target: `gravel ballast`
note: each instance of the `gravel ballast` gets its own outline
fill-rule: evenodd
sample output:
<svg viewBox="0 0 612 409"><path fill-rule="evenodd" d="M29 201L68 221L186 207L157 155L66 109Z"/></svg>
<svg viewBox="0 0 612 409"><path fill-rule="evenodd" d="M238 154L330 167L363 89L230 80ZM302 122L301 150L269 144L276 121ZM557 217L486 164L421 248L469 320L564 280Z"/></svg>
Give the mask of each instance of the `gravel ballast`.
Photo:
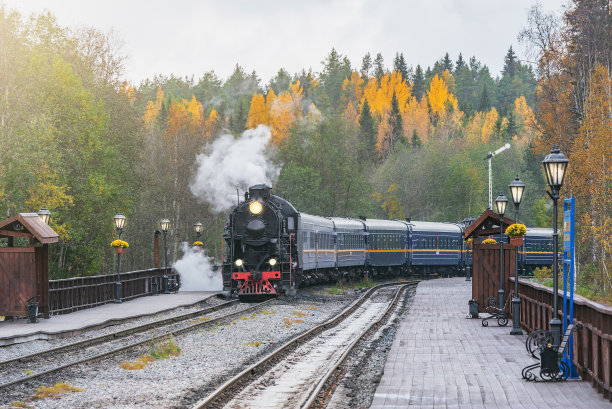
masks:
<svg viewBox="0 0 612 409"><path fill-rule="evenodd" d="M301 291L299 297L283 297L255 313L247 313L228 322L175 337L174 342L181 350L180 355L154 361L139 370L126 370L120 367L121 362L132 361L149 352L150 346L115 357L70 369L52 377L44 379L44 385L49 386L59 382L64 382L84 390L84 392L67 393L58 398L49 398L35 401L31 399L40 383L25 385L5 392L0 404L8 408L13 401L20 401L37 408L151 408L177 408L187 407L203 397L221 383L269 351L294 336L328 319L343 309L361 294L349 290L341 295L330 295L320 290ZM74 342L76 337L52 342L38 341L26 344L28 352L55 346L60 342ZM7 359L24 351L0 348L2 359ZM117 326L89 332L83 336L89 337L100 335L99 331L116 331ZM136 321L128 325L138 325ZM183 314L187 309L180 309Z"/></svg>

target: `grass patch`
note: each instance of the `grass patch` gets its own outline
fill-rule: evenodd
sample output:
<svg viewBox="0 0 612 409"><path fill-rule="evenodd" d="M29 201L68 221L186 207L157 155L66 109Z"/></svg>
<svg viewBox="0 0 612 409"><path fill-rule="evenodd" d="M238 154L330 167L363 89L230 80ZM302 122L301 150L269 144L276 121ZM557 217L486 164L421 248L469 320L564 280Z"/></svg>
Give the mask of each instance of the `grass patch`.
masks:
<svg viewBox="0 0 612 409"><path fill-rule="evenodd" d="M178 356L182 352L172 337L169 338L166 338L161 342L157 344L152 344L149 351L149 354L139 357L133 361L125 361L120 363L120 367L126 370L139 370L144 368L151 363L157 360L170 358L172 356Z"/></svg>
<svg viewBox="0 0 612 409"><path fill-rule="evenodd" d="M211 320L211 318L207 317L202 317L200 318L190 322L191 325Z"/></svg>
<svg viewBox="0 0 612 409"><path fill-rule="evenodd" d="M289 318L284 318L283 320L283 324L281 326L285 328L291 328L291 327L293 323L291 319Z"/></svg>
<svg viewBox="0 0 612 409"><path fill-rule="evenodd" d="M32 375L34 372L31 370L24 370L24 372L28 375Z"/></svg>
<svg viewBox="0 0 612 409"><path fill-rule="evenodd" d="M347 290L343 287L338 286L334 286L332 287L326 291L328 294L337 295L344 294Z"/></svg>
<svg viewBox="0 0 612 409"><path fill-rule="evenodd" d="M294 315L300 317L308 316L308 313L306 313L298 311L294 311L290 313L292 314L290 315Z"/></svg>
<svg viewBox="0 0 612 409"><path fill-rule="evenodd" d="M12 403L11 401L10 407L17 408L33 408L35 407L27 404L27 403L19 401L13 401Z"/></svg>
<svg viewBox="0 0 612 409"><path fill-rule="evenodd" d="M263 309L262 314L267 315L275 314L277 312L273 311L270 311L264 310Z"/></svg>
<svg viewBox="0 0 612 409"><path fill-rule="evenodd" d="M250 342L243 345L247 346L253 346L258 347L262 344L258 341L254 341L256 342Z"/></svg>
<svg viewBox="0 0 612 409"><path fill-rule="evenodd" d="M313 306L307 306L306 308L308 309L315 310L319 309L319 307Z"/></svg>
<svg viewBox="0 0 612 409"><path fill-rule="evenodd" d="M375 286L375 283L369 278L363 278L359 283L355 285L356 290L357 289L366 288L370 288Z"/></svg>
<svg viewBox="0 0 612 409"><path fill-rule="evenodd" d="M59 397L64 394L68 393L77 392L84 392L85 390L71 385L66 383L59 382L52 386L47 387L43 386L37 388L35 394L34 399L39 400L47 398L55 398Z"/></svg>

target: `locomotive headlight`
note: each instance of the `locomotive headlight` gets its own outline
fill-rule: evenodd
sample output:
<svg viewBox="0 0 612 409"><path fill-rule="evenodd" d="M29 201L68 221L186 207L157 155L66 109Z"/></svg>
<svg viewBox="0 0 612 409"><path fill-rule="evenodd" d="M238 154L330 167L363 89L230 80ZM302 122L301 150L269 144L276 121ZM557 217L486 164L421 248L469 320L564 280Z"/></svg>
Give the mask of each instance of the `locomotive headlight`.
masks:
<svg viewBox="0 0 612 409"><path fill-rule="evenodd" d="M275 266L277 264L277 260L275 258L271 258L270 260L269 258L269 265L271 266Z"/></svg>
<svg viewBox="0 0 612 409"><path fill-rule="evenodd" d="M249 210L253 215L257 215L261 213L263 210L263 206L261 202L257 201L254 201L249 204Z"/></svg>
<svg viewBox="0 0 612 409"><path fill-rule="evenodd" d="M237 267L241 267L243 264L243 260L241 259L236 259L234 263Z"/></svg>

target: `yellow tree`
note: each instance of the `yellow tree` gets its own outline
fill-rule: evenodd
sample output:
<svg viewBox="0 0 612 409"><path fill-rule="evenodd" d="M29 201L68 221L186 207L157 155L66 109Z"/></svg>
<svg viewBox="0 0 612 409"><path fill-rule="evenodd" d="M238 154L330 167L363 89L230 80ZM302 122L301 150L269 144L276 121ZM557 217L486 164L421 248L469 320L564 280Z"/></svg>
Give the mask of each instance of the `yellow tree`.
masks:
<svg viewBox="0 0 612 409"><path fill-rule="evenodd" d="M208 141L212 140L216 134L221 128L221 123L219 119L219 115L215 109L212 109L207 120L205 121L204 128L206 139Z"/></svg>
<svg viewBox="0 0 612 409"><path fill-rule="evenodd" d="M423 97L419 103L416 97L412 97L406 107L406 111L402 116L404 130L409 139L412 138L415 133L423 145L427 143L432 130L429 114L429 107L426 99Z"/></svg>
<svg viewBox="0 0 612 409"><path fill-rule="evenodd" d="M481 130L481 142L486 143L490 141L494 133L495 129L495 125L499 119L499 115L496 109L493 107L486 115L485 113L483 124Z"/></svg>
<svg viewBox="0 0 612 409"><path fill-rule="evenodd" d="M152 128L156 121L162 106L164 99L164 93L161 87L158 87L157 89L155 102L148 100L143 117L143 121L146 127Z"/></svg>
<svg viewBox="0 0 612 409"><path fill-rule="evenodd" d="M530 106L527 103L525 97L522 95L515 100L513 112L516 119L516 123L519 130L518 137L516 141L520 144L527 145L531 143L539 134L534 113Z"/></svg>
<svg viewBox="0 0 612 409"><path fill-rule="evenodd" d="M380 204L381 202L381 207L389 219L402 219L405 217L405 213L397 194L398 187L397 184L391 184L385 193L382 194L378 193L374 193L374 197Z"/></svg>
<svg viewBox="0 0 612 409"><path fill-rule="evenodd" d="M266 104L265 97L261 94L255 94L252 98L249 112L246 125L247 128L255 128L261 124L266 125L270 125L270 119L269 110Z"/></svg>
<svg viewBox="0 0 612 409"><path fill-rule="evenodd" d="M27 208L32 211L36 211L44 206L54 214L50 221L50 226L56 231L63 242L70 240L70 230L67 224L62 221L62 214L74 205L73 198L69 193L70 189L66 184L60 184L58 174L51 170L48 165L44 164L34 172L38 183L29 189L26 204Z"/></svg>
<svg viewBox="0 0 612 409"><path fill-rule="evenodd" d="M376 77L370 79L364 89L361 104L363 107L363 99L367 99L372 113L380 120L391 110L391 106L393 95L395 92L401 115L407 110L407 104L411 95L412 88L402 77L400 73L394 71L393 73L382 75L379 83Z"/></svg>
<svg viewBox="0 0 612 409"><path fill-rule="evenodd" d="M363 87L364 81L361 77L358 72L352 72L350 79L345 77L342 88L346 96L347 102L361 101L363 94Z"/></svg>
<svg viewBox="0 0 612 409"><path fill-rule="evenodd" d="M301 106L303 89L298 81L289 85L289 91L285 91L275 97L273 91L271 90L266 101L267 106L270 99L270 121L272 125L272 143L278 145L288 137L290 128L302 118L302 108Z"/></svg>
<svg viewBox="0 0 612 409"><path fill-rule="evenodd" d="M573 145L571 165L569 169L568 178L577 201L584 207L581 218L581 222L583 244L591 248L591 260L598 268L599 275L598 280L605 292L612 289L611 269L612 265L612 216L610 204L612 199L612 142L612 79L607 69L599 63L594 70L584 108L584 117Z"/></svg>

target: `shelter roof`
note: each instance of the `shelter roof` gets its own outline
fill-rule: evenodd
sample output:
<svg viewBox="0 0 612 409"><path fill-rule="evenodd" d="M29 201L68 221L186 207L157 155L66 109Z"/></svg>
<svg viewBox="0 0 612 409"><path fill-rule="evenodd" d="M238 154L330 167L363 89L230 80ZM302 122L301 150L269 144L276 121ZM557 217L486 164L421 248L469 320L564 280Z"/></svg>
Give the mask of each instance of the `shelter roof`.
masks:
<svg viewBox="0 0 612 409"><path fill-rule="evenodd" d="M504 217L500 220L500 215L490 209L486 209L477 219L464 230L464 239L485 235L498 234L500 229L500 222L501 222L504 230L511 224L515 223L514 219Z"/></svg>
<svg viewBox="0 0 612 409"><path fill-rule="evenodd" d="M34 238L42 244L54 243L59 241L58 235L51 227L44 223L36 213L19 213L19 214L0 222L0 237L15 237Z"/></svg>

